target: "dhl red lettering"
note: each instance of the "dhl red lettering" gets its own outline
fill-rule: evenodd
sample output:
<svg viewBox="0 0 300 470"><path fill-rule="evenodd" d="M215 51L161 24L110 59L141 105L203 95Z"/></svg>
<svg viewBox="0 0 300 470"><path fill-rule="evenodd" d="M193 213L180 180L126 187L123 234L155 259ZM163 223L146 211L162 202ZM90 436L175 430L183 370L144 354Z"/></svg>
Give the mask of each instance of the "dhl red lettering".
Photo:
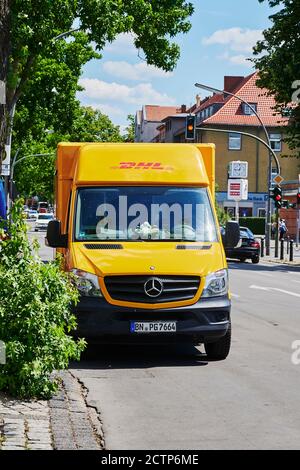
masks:
<svg viewBox="0 0 300 470"><path fill-rule="evenodd" d="M120 169L127 169L134 168L136 165L136 163L134 162L120 162Z"/></svg>
<svg viewBox="0 0 300 470"><path fill-rule="evenodd" d="M133 162L121 162L120 161L119 166L112 166L111 169L122 169L120 170L130 169L147 170L149 169L165 171L173 171L174 169L173 167L166 165L162 165L162 163L158 162L137 162L139 163Z"/></svg>
<svg viewBox="0 0 300 470"><path fill-rule="evenodd" d="M152 168L155 169L164 169L164 168L161 163L157 162L155 163L154 163Z"/></svg>
<svg viewBox="0 0 300 470"><path fill-rule="evenodd" d="M148 169L152 167L153 166L153 162L142 162L138 163L135 167L135 169Z"/></svg>

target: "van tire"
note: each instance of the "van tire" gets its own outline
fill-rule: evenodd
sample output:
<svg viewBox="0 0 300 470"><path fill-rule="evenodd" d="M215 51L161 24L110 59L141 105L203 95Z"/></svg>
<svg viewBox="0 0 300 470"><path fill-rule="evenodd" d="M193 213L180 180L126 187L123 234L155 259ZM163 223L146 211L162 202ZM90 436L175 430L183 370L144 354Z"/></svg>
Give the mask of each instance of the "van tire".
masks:
<svg viewBox="0 0 300 470"><path fill-rule="evenodd" d="M206 343L204 344L206 355L209 360L225 360L228 355L230 351L231 343L231 323L230 321L228 328L228 329L225 335L217 341L212 343Z"/></svg>

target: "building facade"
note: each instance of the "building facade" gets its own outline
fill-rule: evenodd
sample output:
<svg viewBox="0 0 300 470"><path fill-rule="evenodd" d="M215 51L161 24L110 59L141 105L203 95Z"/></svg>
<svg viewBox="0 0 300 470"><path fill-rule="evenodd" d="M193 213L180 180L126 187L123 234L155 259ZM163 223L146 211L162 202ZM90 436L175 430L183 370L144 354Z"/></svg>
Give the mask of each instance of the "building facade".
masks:
<svg viewBox="0 0 300 470"><path fill-rule="evenodd" d="M147 135L147 140L138 140L136 141L161 142L176 142L185 143L185 128L186 116L191 113L195 114L197 126L196 141L200 143L214 143L216 147L216 165L217 199L221 207L235 216L235 202L227 200L228 164L232 161L239 160L248 162L248 171L249 195L248 200L240 203L240 216L265 216L269 194L269 151L264 145L253 138L238 133L241 132L249 133L265 141L266 137L262 127L257 117L251 108L236 98L229 95L226 91L237 95L250 104L257 112L264 124L269 135L271 145L280 163L282 175L286 183L297 180L300 172L299 161L284 141L285 129L288 123L288 117L284 118L275 112L275 102L273 97L268 95L268 91L257 87L256 82L258 77L256 72L246 77L236 76L224 77L224 92L214 94L201 100L198 95L196 104L190 109L182 108L164 115L156 126L156 134L154 130ZM272 159L271 171L275 177L277 173L275 163ZM156 123L152 120L154 129ZM220 129L226 131L221 133Z"/></svg>
<svg viewBox="0 0 300 470"><path fill-rule="evenodd" d="M155 139L159 134L158 127L162 122L163 119L169 115L177 114L181 112L181 107L173 106L165 106L149 105L145 105L142 109L137 111L135 118L135 142L148 142L155 141Z"/></svg>

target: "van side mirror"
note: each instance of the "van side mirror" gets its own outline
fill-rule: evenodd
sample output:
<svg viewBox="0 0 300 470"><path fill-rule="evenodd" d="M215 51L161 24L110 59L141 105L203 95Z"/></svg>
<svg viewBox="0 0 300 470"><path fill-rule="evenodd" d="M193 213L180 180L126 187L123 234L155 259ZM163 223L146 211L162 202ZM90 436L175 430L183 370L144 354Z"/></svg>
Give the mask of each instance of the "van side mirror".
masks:
<svg viewBox="0 0 300 470"><path fill-rule="evenodd" d="M234 221L228 221L226 224L225 233L223 239L224 246L233 248L237 246L240 240L240 227L238 222Z"/></svg>
<svg viewBox="0 0 300 470"><path fill-rule="evenodd" d="M46 238L46 242L47 246L49 246L53 248L66 248L68 243L68 239L67 234L61 234L61 222L58 220L51 220L48 225Z"/></svg>

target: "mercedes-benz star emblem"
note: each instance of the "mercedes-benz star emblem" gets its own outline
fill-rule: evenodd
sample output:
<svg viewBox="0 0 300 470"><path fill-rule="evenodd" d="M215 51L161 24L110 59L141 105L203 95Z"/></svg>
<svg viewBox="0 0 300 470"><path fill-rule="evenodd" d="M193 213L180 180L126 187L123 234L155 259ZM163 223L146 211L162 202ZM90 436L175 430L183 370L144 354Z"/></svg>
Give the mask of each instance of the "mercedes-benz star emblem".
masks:
<svg viewBox="0 0 300 470"><path fill-rule="evenodd" d="M144 290L146 294L147 295L152 298L155 298L161 295L163 291L163 284L161 280L157 278L151 278L147 280L144 285Z"/></svg>

